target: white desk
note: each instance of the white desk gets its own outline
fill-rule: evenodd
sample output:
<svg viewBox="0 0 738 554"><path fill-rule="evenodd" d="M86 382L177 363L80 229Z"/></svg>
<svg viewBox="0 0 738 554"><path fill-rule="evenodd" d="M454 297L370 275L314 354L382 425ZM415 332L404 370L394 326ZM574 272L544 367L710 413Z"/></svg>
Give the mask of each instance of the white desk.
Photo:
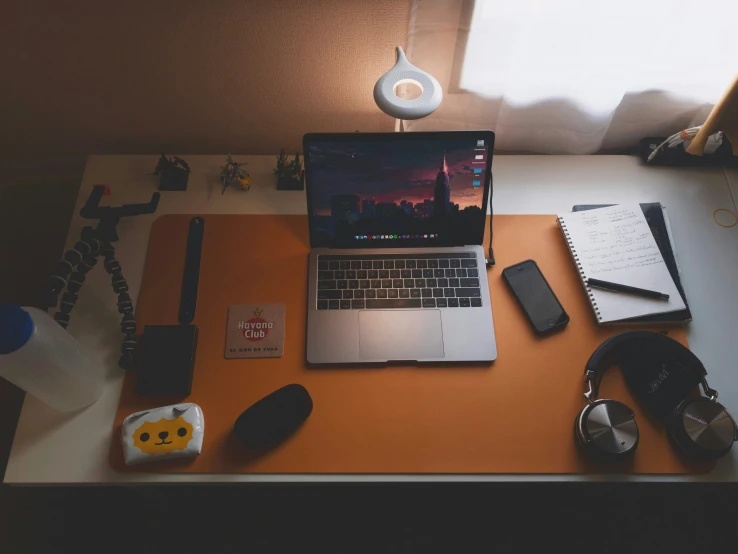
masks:
<svg viewBox="0 0 738 554"><path fill-rule="evenodd" d="M720 391L720 400L738 417L738 285L738 226L723 229L713 221L713 211L720 208L736 211L725 172L721 169L675 169L641 166L636 158L621 156L496 156L493 164L495 213L548 214L569 211L574 203L614 203L660 201L667 205L685 288L695 318L688 331L690 346L708 367L710 384ZM97 267L89 275L72 316L71 333L103 360L108 370L108 386L101 400L84 411L71 415L59 415L30 396L25 399L4 481L13 484L113 483L295 481L455 481L680 480L738 480L738 447L722 460L711 474L685 477L637 476L479 475L460 476L310 475L219 475L116 473L107 464L112 429L124 372L116 366L121 338L115 298L103 267ZM224 156L187 156L192 169L187 192L164 192L156 214L121 220L118 229L120 240L115 247L134 300L138 295L150 227L154 220L163 214L270 213L306 214L305 192L276 192L271 172L275 162L274 156L244 157L252 177L252 189L247 194L233 188L221 196L218 175ZM88 161L76 208L77 214L95 183L108 183L114 192L104 201L113 204L147 202L156 187L156 177L142 175L153 170L157 156L93 156ZM74 214L66 246L72 246L86 222ZM738 172L732 174L733 195L738 199Z"/></svg>

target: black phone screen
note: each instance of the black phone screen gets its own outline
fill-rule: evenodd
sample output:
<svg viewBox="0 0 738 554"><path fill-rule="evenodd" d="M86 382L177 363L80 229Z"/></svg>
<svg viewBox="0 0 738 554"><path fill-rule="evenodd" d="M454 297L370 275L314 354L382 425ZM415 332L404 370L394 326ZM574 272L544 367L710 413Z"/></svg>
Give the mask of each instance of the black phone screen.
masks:
<svg viewBox="0 0 738 554"><path fill-rule="evenodd" d="M531 260L507 268L503 271L505 279L520 303L537 332L543 332L557 328L568 322L568 316L540 271L536 263Z"/></svg>

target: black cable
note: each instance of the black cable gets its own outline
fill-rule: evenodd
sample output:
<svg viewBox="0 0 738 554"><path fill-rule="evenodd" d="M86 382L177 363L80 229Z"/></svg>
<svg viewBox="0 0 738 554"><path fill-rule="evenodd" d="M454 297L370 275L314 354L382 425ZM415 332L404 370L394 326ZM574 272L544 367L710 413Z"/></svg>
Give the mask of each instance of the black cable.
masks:
<svg viewBox="0 0 738 554"><path fill-rule="evenodd" d="M490 214L489 225L490 233L489 242L488 257L485 262L487 268L495 265L495 260L493 250L493 212L493 192L494 188L493 183L493 177L490 171L490 181L489 204Z"/></svg>

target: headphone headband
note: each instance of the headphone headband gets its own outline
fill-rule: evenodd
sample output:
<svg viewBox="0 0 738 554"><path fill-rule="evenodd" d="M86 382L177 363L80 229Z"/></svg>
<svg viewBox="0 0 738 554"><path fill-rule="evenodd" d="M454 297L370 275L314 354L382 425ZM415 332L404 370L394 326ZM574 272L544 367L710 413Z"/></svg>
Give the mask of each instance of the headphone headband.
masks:
<svg viewBox="0 0 738 554"><path fill-rule="evenodd" d="M597 399L600 380L603 374L615 361L612 357L614 353L619 352L625 348L632 349L642 349L649 346L658 348L671 357L679 358L683 366L706 386L704 378L707 372L700 360L686 347L662 333L647 331L628 331L613 336L608 339L594 351L585 366L585 374L590 382L591 390L587 397L591 400Z"/></svg>

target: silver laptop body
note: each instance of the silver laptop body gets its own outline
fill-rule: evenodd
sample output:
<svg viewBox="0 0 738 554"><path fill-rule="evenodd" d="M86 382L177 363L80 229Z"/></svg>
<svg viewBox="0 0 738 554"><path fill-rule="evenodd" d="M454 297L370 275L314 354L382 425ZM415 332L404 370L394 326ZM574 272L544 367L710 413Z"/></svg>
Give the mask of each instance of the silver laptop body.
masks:
<svg viewBox="0 0 738 554"><path fill-rule="evenodd" d="M491 130L423 133L313 134L304 136L305 168L311 248L309 267L307 319L307 361L312 364L330 364L435 362L490 362L496 359L497 352L484 252L482 247L491 182L490 175L494 136Z"/></svg>

